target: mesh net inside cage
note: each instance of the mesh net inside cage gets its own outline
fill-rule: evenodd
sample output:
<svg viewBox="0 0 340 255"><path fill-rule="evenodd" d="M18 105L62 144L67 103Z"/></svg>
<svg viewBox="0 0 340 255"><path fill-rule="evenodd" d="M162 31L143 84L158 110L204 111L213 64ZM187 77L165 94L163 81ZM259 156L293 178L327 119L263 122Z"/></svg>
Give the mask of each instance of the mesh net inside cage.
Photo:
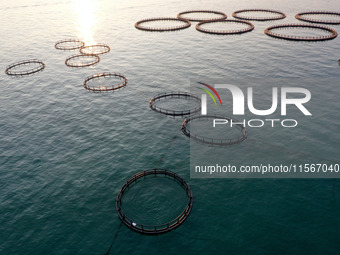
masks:
<svg viewBox="0 0 340 255"><path fill-rule="evenodd" d="M179 117L191 115L199 112L201 108L201 100L198 96L185 92L171 92L167 93L162 93L150 99L149 103L149 107L154 111L165 115L174 117L179 116Z"/></svg>
<svg viewBox="0 0 340 255"><path fill-rule="evenodd" d="M253 24L249 22L245 21L235 20L218 20L216 21L205 21L201 22L196 25L196 29L201 32L212 34L223 35L240 34L252 31L254 28Z"/></svg>
<svg viewBox="0 0 340 255"><path fill-rule="evenodd" d="M340 24L340 12L336 12L318 11L313 11L311 12L304 12L298 13L295 17L299 20L307 22L314 23L325 24L336 25Z"/></svg>
<svg viewBox="0 0 340 255"><path fill-rule="evenodd" d="M30 59L32 60L25 60L14 63L6 67L5 73L8 75L15 76L23 76L33 74L41 71L45 68L45 64L42 61L34 59Z"/></svg>
<svg viewBox="0 0 340 255"><path fill-rule="evenodd" d="M174 31L183 29L187 28L191 26L191 24L188 20L184 20L175 18L152 18L148 19L145 19L137 22L135 25L136 28L141 30L153 32L157 32Z"/></svg>
<svg viewBox="0 0 340 255"><path fill-rule="evenodd" d="M187 11L179 13L177 16L180 19L184 19L195 22L195 21L199 22L201 21L226 19L227 17L227 15L225 13L217 11L205 10L189 10L191 11Z"/></svg>
<svg viewBox="0 0 340 255"><path fill-rule="evenodd" d="M182 125L182 132L187 136L196 141L212 145L231 145L240 143L247 138L247 132L246 128L239 124L236 123L240 123L240 121L223 116L215 115L197 115L185 119ZM219 124L212 128L214 119L218 123L223 123L223 125ZM235 124L231 125L232 121Z"/></svg>
<svg viewBox="0 0 340 255"><path fill-rule="evenodd" d="M82 41L75 39L68 39L59 41L55 44L55 48L59 50L72 50L79 49L85 45L86 44Z"/></svg>
<svg viewBox="0 0 340 255"><path fill-rule="evenodd" d="M87 55L98 55L108 53L110 51L110 47L108 45L102 44L97 44L95 45L91 45L80 48L80 53Z"/></svg>
<svg viewBox="0 0 340 255"><path fill-rule="evenodd" d="M126 191L122 200L122 207L125 213L132 216L135 221L145 225L159 225L170 221L178 216L186 206L187 198L185 191L181 188L178 185L172 178L168 178L165 176L148 176L144 179L138 181Z"/></svg>
<svg viewBox="0 0 340 255"><path fill-rule="evenodd" d="M162 169L150 169L138 173L131 177L123 187L117 198L116 203L118 215L125 225L138 232L146 234L158 234L168 232L174 229L184 222L191 210L193 201L191 189L183 179L173 172Z"/></svg>
<svg viewBox="0 0 340 255"><path fill-rule="evenodd" d="M234 12L232 15L234 18L246 20L260 21L264 21L277 20L284 19L286 16L283 12L274 10L264 9L246 9L242 10L239 10Z"/></svg>
<svg viewBox="0 0 340 255"><path fill-rule="evenodd" d="M285 36L299 36L308 38L309 37L319 37L328 36L330 32L322 29L318 29L305 27L285 27L280 29L274 30L272 30L272 32Z"/></svg>
<svg viewBox="0 0 340 255"><path fill-rule="evenodd" d="M69 57L65 60L65 64L70 67L85 67L97 64L100 60L100 57L96 55L74 55Z"/></svg>
<svg viewBox="0 0 340 255"><path fill-rule="evenodd" d="M92 75L86 78L83 84L84 88L91 91L98 92L113 91L118 90L124 88L127 84L128 80L125 76L119 73L112 73L107 72L103 73L100 73Z"/></svg>
<svg viewBox="0 0 340 255"><path fill-rule="evenodd" d="M327 27L316 25L292 24L285 25L279 25L270 27L265 30L265 34L269 36L281 39L297 41L319 41L330 40L336 38L338 34L334 29Z"/></svg>

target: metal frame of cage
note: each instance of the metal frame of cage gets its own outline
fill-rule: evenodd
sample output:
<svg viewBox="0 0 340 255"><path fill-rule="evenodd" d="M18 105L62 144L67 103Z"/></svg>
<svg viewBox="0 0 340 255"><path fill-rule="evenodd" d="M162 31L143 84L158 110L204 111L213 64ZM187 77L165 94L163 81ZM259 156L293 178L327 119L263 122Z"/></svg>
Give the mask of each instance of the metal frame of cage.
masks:
<svg viewBox="0 0 340 255"><path fill-rule="evenodd" d="M108 45L100 43L97 43L99 44L85 46L81 47L79 51L80 51L81 54L88 55L99 55L104 54L110 52L110 47ZM86 53L86 49L89 49L94 47L101 47L105 49L101 52L97 53Z"/></svg>
<svg viewBox="0 0 340 255"><path fill-rule="evenodd" d="M245 33L250 32L254 29L254 25L251 23L247 21L235 20L215 20L213 21L205 21L201 22L196 25L196 30L197 30L204 33L219 35L226 35L241 34ZM208 29L201 27L201 26L205 24L209 24L210 23L239 23L248 25L248 27L244 29L230 30L216 30Z"/></svg>
<svg viewBox="0 0 340 255"><path fill-rule="evenodd" d="M235 18L244 20L259 21L265 21L280 20L286 18L286 14L280 11L268 9L241 9L243 10L238 10L233 13L232 16ZM281 16L265 17L244 17L237 15L241 13L245 13L247 12L258 12L271 13L278 14Z"/></svg>
<svg viewBox="0 0 340 255"><path fill-rule="evenodd" d="M295 41L304 41L313 42L331 40L337 37L338 34L334 29L327 27L316 25L296 24L286 24L282 25L278 25L272 26L268 28L264 31L265 34L272 37L286 40ZM330 33L330 35L326 36L310 36L312 37L304 36L298 36L284 35L272 32L271 30L278 29L284 29L286 28L300 28L317 29L326 31Z"/></svg>
<svg viewBox="0 0 340 255"><path fill-rule="evenodd" d="M171 92L167 93L162 93L155 96L150 99L149 104L150 109L156 112L169 116L175 117L182 116L186 116L194 114L200 111L201 109L201 99L197 96L196 95L185 92ZM198 102L198 107L192 109L180 111L176 110L171 110L162 108L155 105L155 102L167 98L177 98L192 99Z"/></svg>
<svg viewBox="0 0 340 255"><path fill-rule="evenodd" d="M79 49L85 45L86 44L82 41L77 39L67 39L65 40L61 40L55 43L55 48L59 50L74 50ZM69 43L72 42L76 42L81 44L78 46L70 46L72 47L60 46L60 45L64 43Z"/></svg>
<svg viewBox="0 0 340 255"><path fill-rule="evenodd" d="M339 16L340 19L340 12L324 11L311 11L309 12L301 12L297 14L296 14L295 18L302 21L313 23L323 24L334 25L338 25L340 24L340 20L325 20L315 19L303 17L303 15L311 15L315 14L320 15L328 15Z"/></svg>
<svg viewBox="0 0 340 255"><path fill-rule="evenodd" d="M96 64L100 61L100 57L96 55L90 55L76 54L78 55L73 55L69 57L65 60L65 65L69 66L70 67L84 67L91 66ZM95 60L86 64L78 64L74 65L69 63L70 60L77 58L86 58L92 57L96 59Z"/></svg>
<svg viewBox="0 0 340 255"><path fill-rule="evenodd" d="M191 25L190 21L184 19L172 18L167 17L163 18L156 18L144 19L139 21L135 23L135 27L140 30L154 32L160 32L175 31L185 29L190 27ZM147 22L152 22L154 21L176 21L184 23L183 25L179 26L170 27L160 28L145 27L140 25Z"/></svg>
<svg viewBox="0 0 340 255"><path fill-rule="evenodd" d="M127 84L128 81L126 77L123 75L119 73L103 72L105 73L100 73L89 76L86 78L83 84L84 88L90 91L97 92L113 91L118 90L124 88ZM122 82L116 84L111 86L112 87L102 86L97 86L99 87L92 86L92 87L88 85L89 80L98 79L102 77L118 77L122 79Z"/></svg>
<svg viewBox="0 0 340 255"><path fill-rule="evenodd" d="M178 19L184 19L193 22L211 21L216 20L223 20L227 18L227 16L225 13L217 11L209 10L190 10L188 11L180 12L177 16ZM194 13L206 13L220 15L222 16L218 18L203 19L193 18L188 18L182 17L182 15L187 14L191 14Z"/></svg>
<svg viewBox="0 0 340 255"><path fill-rule="evenodd" d="M184 134L188 137L192 139L200 142L205 144L223 146L227 146L236 144L240 143L246 139L247 137L247 131L245 127L240 124L234 124L236 128L240 130L242 135L238 137L231 139L217 139L206 137L199 135L191 133L187 128L188 123L193 120L198 119L224 119L229 121L233 120L237 123L239 123L239 121L228 117L217 115L198 115L191 117L187 118L183 121L181 129Z"/></svg>
<svg viewBox="0 0 340 255"><path fill-rule="evenodd" d="M41 61L36 59L31 59L29 60L25 60L21 61L11 64L6 67L5 72L7 75L14 76L23 76L33 74L43 70L45 68L45 64ZM39 66L35 68L30 69L23 71L19 71L15 72L10 70L18 66L27 65L32 63L36 63L40 65Z"/></svg>

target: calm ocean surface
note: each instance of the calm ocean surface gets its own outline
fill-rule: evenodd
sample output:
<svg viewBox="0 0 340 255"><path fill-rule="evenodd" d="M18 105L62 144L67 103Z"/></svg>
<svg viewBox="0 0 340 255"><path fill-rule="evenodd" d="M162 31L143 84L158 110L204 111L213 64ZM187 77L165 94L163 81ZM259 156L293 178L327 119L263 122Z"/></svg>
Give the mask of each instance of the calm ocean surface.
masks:
<svg viewBox="0 0 340 255"><path fill-rule="evenodd" d="M118 231L110 254L340 254L340 181L333 179L300 180L288 179L247 179L190 179L189 164L189 141L180 131L181 119L166 118L148 109L148 99L159 93L169 91L189 91L190 78L205 77L210 79L285 77L340 78L340 66L336 63L340 56L340 37L328 42L310 43L289 42L268 37L262 33L269 25L298 22L293 18L297 12L309 10L329 10L340 11L340 1L276 1L262 0L254 2L244 0L188 1L87 0L80 1L2 0L0 4L0 90L0 254L105 254ZM194 193L194 207L190 216L178 229L160 236L143 236L121 225L116 213L115 200L118 192L128 178L138 171L155 167L165 168L177 173L187 181ZM241 151L256 142L256 153L247 150L247 160L268 159L283 163L290 158L298 157L325 162L339 162L340 121L339 87L323 85L310 89L316 94L322 94L322 100L315 100L312 107L316 115L307 130L297 129L298 138L280 131L266 138L266 133L255 132L235 151ZM286 20L270 22L255 22L255 31L237 36L216 36L199 33L193 26L183 31L164 33L151 33L135 30L134 23L140 19L152 17L175 17L178 12L194 9L211 9L225 12L230 17L235 10L245 8L265 8L281 10L287 14ZM172 183L151 181L141 182L126 194L126 211L130 216L147 223L159 223L174 217L185 204L185 193ZM97 66L77 69L68 68L64 63L66 57L77 53L56 50L53 45L59 40L78 37L88 44L105 43L111 47L111 52L102 56ZM83 80L94 73L111 71L123 73L129 80L127 88L115 93L90 93L82 87ZM47 64L44 71L28 77L12 78L3 73L8 64L35 57ZM235 152L235 161L243 158ZM340 33L340 26L333 27ZM295 137L301 142L294 144Z"/></svg>

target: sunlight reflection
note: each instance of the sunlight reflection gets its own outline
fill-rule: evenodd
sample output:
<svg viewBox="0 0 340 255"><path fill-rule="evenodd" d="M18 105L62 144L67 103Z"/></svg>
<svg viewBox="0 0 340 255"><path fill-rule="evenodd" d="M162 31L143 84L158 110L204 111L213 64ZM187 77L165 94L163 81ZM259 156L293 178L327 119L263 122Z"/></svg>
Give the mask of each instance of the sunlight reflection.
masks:
<svg viewBox="0 0 340 255"><path fill-rule="evenodd" d="M96 4L96 0L74 0L74 4L75 10L77 16L76 23L75 21L77 28L78 38L84 41L86 46L87 45L92 45L96 43L97 42L93 39L97 20L96 19L95 12Z"/></svg>

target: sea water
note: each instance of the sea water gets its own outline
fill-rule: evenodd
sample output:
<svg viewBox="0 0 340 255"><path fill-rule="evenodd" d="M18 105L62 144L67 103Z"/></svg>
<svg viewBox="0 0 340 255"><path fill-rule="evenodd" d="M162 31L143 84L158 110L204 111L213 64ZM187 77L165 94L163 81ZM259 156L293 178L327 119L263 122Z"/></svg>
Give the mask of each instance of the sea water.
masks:
<svg viewBox="0 0 340 255"><path fill-rule="evenodd" d="M339 1L274 1L262 0L254 2L244 0L216 1L97 0L71 1L14 0L0 2L0 43L1 51L0 66L3 70L0 74L0 254L105 254L114 239L111 254L336 254L340 251L339 240L340 184L338 180L250 179L190 179L189 139L180 132L182 119L172 119L151 111L147 106L150 98L160 93L170 91L189 91L190 79L200 76L215 79L264 77L339 78L340 39L315 43L289 42L268 37L263 32L269 25L299 22L294 17L299 11L314 10L340 10ZM177 230L158 236L147 236L136 233L121 224L115 210L115 198L123 185L135 172L156 167L171 170L183 177L191 187L194 195L194 207L188 219ZM141 19L153 17L175 17L179 12L194 9L210 9L224 12L230 17L233 11L245 8L260 8L277 9L288 14L284 21L254 22L255 28L251 33L234 36L217 36L200 33L194 29L195 23L188 29L176 32L160 33L145 32L135 29L134 23ZM319 103L330 125L314 121L310 122L307 153L299 151L302 157L338 162L339 140L339 104L336 100L339 96L339 89L325 86L318 90L329 91L329 101ZM80 38L87 44L104 43L111 47L111 52L100 56L101 60L96 66L76 69L67 67L64 62L67 57L77 53L55 50L54 45L59 39ZM284 163L288 157L295 157L298 150L285 146L285 133L275 132L264 140L262 136L249 136L242 146L256 142L262 157ZM129 79L125 89L112 93L92 93L85 90L82 85L85 77L100 72L120 72ZM4 73L6 66L14 62L33 58L43 61L47 67L41 72L27 77L13 78ZM180 191L174 193L172 187L163 191L181 206L185 197ZM158 188L140 196L151 201ZM160 203L159 211L164 213L164 207L172 203ZM135 205L127 204L127 211L132 214ZM248 153L248 162L256 154ZM340 32L339 26L331 26ZM151 208L147 202L144 208ZM139 206L138 213L144 212Z"/></svg>

